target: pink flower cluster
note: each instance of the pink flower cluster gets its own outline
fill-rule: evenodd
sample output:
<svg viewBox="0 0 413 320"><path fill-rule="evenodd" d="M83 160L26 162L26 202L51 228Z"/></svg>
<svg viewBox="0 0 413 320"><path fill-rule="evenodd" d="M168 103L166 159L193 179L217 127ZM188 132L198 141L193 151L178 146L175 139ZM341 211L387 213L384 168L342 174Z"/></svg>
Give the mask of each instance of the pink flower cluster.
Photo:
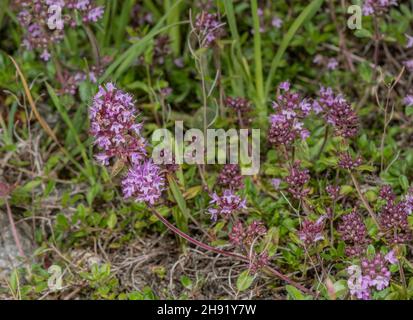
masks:
<svg viewBox="0 0 413 320"><path fill-rule="evenodd" d="M350 105L341 94L337 95L334 94L332 89L322 87L320 90L318 99L313 102L313 109L323 113L326 122L332 126L333 126L336 135L345 138L350 138L355 136L358 132L359 120L357 115Z"/></svg>
<svg viewBox="0 0 413 320"><path fill-rule="evenodd" d="M341 190L340 186L329 185L326 187L326 191L329 196L332 200L337 200L340 194L340 190Z"/></svg>
<svg viewBox="0 0 413 320"><path fill-rule="evenodd" d="M279 85L281 93L273 104L275 114L270 116L270 128L268 134L268 141L274 146L278 146L282 145L289 146L297 139L305 140L309 137L310 133L304 126L303 120L308 116L313 109L311 103L306 99L301 98L300 94L290 91L290 82L284 82Z"/></svg>
<svg viewBox="0 0 413 320"><path fill-rule="evenodd" d="M353 158L349 153L345 152L340 154L339 155L339 159L338 166L343 169L352 170L353 170L358 167L362 164L362 158L360 157Z"/></svg>
<svg viewBox="0 0 413 320"><path fill-rule="evenodd" d="M259 270L268 265L269 261L269 257L268 253L265 249L259 253L256 252L256 247L259 246L259 239L266 235L267 230L263 223L258 221L254 221L250 224L245 227L241 221L238 221L233 224L232 229L229 235L230 241L233 245L238 246L241 251L248 253L249 263L249 268L252 273L255 273Z"/></svg>
<svg viewBox="0 0 413 320"><path fill-rule="evenodd" d="M225 164L218 177L217 181L220 186L234 190L238 190L243 188L244 186L244 178L241 174L241 172L240 168L238 164Z"/></svg>
<svg viewBox="0 0 413 320"><path fill-rule="evenodd" d="M210 47L222 36L224 32L223 27L224 24L220 22L218 14L202 11L201 13L197 15L195 20L194 27L199 38L201 47Z"/></svg>
<svg viewBox="0 0 413 320"><path fill-rule="evenodd" d="M367 246L371 242L368 238L368 234L367 229L362 219L355 209L352 212L343 216L339 225L338 226L338 231L341 237L346 243L346 247L345 251L347 256L359 256L363 255L365 251Z"/></svg>
<svg viewBox="0 0 413 320"><path fill-rule="evenodd" d="M395 0L365 0L364 2L363 9L363 13L365 16L369 16L375 14L379 14L387 11L392 6L397 6L399 1Z"/></svg>
<svg viewBox="0 0 413 320"><path fill-rule="evenodd" d="M231 232L229 236L231 243L238 246L244 245L251 246L255 239L266 234L267 230L263 223L258 221L254 221L246 227L244 227L242 221L237 221L233 226Z"/></svg>
<svg viewBox="0 0 413 320"><path fill-rule="evenodd" d="M79 13L84 23L96 22L102 18L104 11L103 6L96 6L93 0L15 0L13 5L18 12L18 19L21 25L25 30L25 37L23 41L23 46L28 50L35 50L40 52L40 58L45 61L51 60L50 48L53 43L60 42L64 36L64 26L68 24L73 28L76 24L76 13ZM50 10L51 6L60 7L60 17L54 15L59 13L55 10ZM52 28L50 23L54 23Z"/></svg>
<svg viewBox="0 0 413 320"><path fill-rule="evenodd" d="M352 265L347 269L350 276L347 283L351 294L359 299L366 300L371 299L371 294L373 289L380 291L389 286L391 277L391 273L388 268L389 264L393 264L397 263L397 259L395 258L394 251L390 251L387 255L383 256L380 252L373 257L369 258L363 258L361 262L361 268L356 265Z"/></svg>
<svg viewBox="0 0 413 320"><path fill-rule="evenodd" d="M230 108L237 112L239 112L242 114L248 113L251 110L250 103L247 99L240 97L227 97L225 100L225 105Z"/></svg>
<svg viewBox="0 0 413 320"><path fill-rule="evenodd" d="M252 110L250 101L244 98L240 97L227 97L225 100L225 105L233 111L235 111L236 114L238 118L240 126L242 127L246 124L248 124L252 122L251 114L250 114Z"/></svg>
<svg viewBox="0 0 413 320"><path fill-rule="evenodd" d="M146 160L141 163L133 165L129 170L126 176L122 181L122 188L125 198L134 198L138 202L144 202L153 206L161 196L165 185L164 177L159 166L155 165L151 160Z"/></svg>
<svg viewBox="0 0 413 320"><path fill-rule="evenodd" d="M339 63L337 59L335 58L331 58L325 57L319 54L317 54L314 59L313 61L316 65L321 66L325 66L328 70L333 71L331 70L336 70L339 65Z"/></svg>
<svg viewBox="0 0 413 320"><path fill-rule="evenodd" d="M309 171L306 169L300 169L300 162L296 161L290 169L290 174L285 179L288 185L288 191L294 198L298 199L302 199L311 191L307 188L305 186L310 179Z"/></svg>
<svg viewBox="0 0 413 320"><path fill-rule="evenodd" d="M251 273L255 273L259 270L263 268L269 264L269 257L268 252L264 251L258 254L254 252L250 255L249 269Z"/></svg>
<svg viewBox="0 0 413 320"><path fill-rule="evenodd" d="M246 209L246 200L235 194L233 190L229 189L225 189L220 197L217 193L213 193L212 198L210 202L211 208L209 208L209 212L213 221L217 221L219 215L221 215L225 218L227 218L231 215L242 210Z"/></svg>
<svg viewBox="0 0 413 320"><path fill-rule="evenodd" d="M153 205L161 196L165 186L165 182L164 175L160 167L147 158L146 149L146 141L141 135L142 123L137 123L136 120L138 116L137 111L134 105L132 96L118 89L112 83L108 83L104 86L100 86L98 92L93 99L93 103L89 110L91 125L90 133L95 137L95 144L102 150L96 157L99 162L104 165L109 165L112 158L115 158L125 163L132 164L122 182L122 188L125 198L133 198L138 202L144 202L149 205Z"/></svg>
<svg viewBox="0 0 413 320"><path fill-rule="evenodd" d="M394 191L388 186L383 186L379 195L387 202L382 208L379 217L379 222L385 234L385 238L391 243L405 244L411 241L413 238L408 221L408 217L412 211L412 197L410 193L404 199L396 203Z"/></svg>
<svg viewBox="0 0 413 320"><path fill-rule="evenodd" d="M115 157L127 162L128 158L133 164L139 163L146 155L146 141L141 135L142 123L136 123L136 119L138 115L134 105L132 96L116 88L111 82L104 86L100 86L98 92L93 99L93 103L89 110L91 125L90 133L95 137L95 143L102 151L95 156L99 162L104 165L109 165L110 160Z"/></svg>
<svg viewBox="0 0 413 320"><path fill-rule="evenodd" d="M298 233L300 239L304 244L307 248L308 247L315 244L315 243L324 239L323 231L325 222L326 216L321 216L320 218L315 221L307 220L303 221L303 222L300 229Z"/></svg>

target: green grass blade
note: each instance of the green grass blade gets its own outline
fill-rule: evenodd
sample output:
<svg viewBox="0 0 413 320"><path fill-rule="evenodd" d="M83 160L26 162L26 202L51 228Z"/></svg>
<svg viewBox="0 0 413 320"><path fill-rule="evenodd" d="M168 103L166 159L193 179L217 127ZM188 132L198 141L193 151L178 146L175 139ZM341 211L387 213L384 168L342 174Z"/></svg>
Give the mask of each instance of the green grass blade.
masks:
<svg viewBox="0 0 413 320"><path fill-rule="evenodd" d="M173 197L175 200L178 206L179 210L175 211L173 215L176 223L179 228L185 232L188 230L188 220L190 216L190 215L186 202L182 193L177 183L173 177L169 175L167 175L168 184Z"/></svg>
<svg viewBox="0 0 413 320"><path fill-rule="evenodd" d="M122 2L122 8L120 16L118 17L117 18L118 23L116 31L115 38L116 47L119 48L121 45L123 41L125 41L126 28L129 22L132 10L135 2L135 0L127 0Z"/></svg>
<svg viewBox="0 0 413 320"><path fill-rule="evenodd" d="M232 38L234 41L231 47L231 61L228 61L234 70L243 70L242 77L232 77L233 87L234 92L238 95L244 95L244 84L242 80L244 77L245 83L251 83L247 78L247 72L244 70L242 62L243 57L242 56L241 42L239 34L232 0L224 0L224 6Z"/></svg>
<svg viewBox="0 0 413 320"><path fill-rule="evenodd" d="M53 88L47 83L46 84L47 90L52 101L62 118L68 127L70 133L71 133L75 140L87 169L86 176L90 179L92 183L95 182L94 176L94 172L93 167L87 154L86 148L80 139L78 133L65 108L61 104L59 98Z"/></svg>
<svg viewBox="0 0 413 320"><path fill-rule="evenodd" d="M111 19L112 5L116 2L109 0L107 0L105 4L105 12L102 20L102 24L103 28L99 30L98 34L97 36L100 48L105 48L109 42L110 34L110 23Z"/></svg>
<svg viewBox="0 0 413 320"><path fill-rule="evenodd" d="M265 97L268 97L270 91L273 78L278 67L285 52L293 38L296 33L303 24L314 16L321 6L324 0L313 0L302 12L296 19L293 23L284 37L280 46L271 64L270 70L266 81L265 90Z"/></svg>
<svg viewBox="0 0 413 320"><path fill-rule="evenodd" d="M251 7L253 22L253 26L254 34L253 38L254 48L255 77L256 96L258 101L257 107L259 116L266 118L267 112L265 104L264 95L264 85L262 63L261 36L260 27L260 23L258 13L258 9L257 0L251 0Z"/></svg>
<svg viewBox="0 0 413 320"><path fill-rule="evenodd" d="M233 0L224 0L224 5L228 23L232 37L236 42L236 46L240 49L240 38L237 26L236 21L233 4Z"/></svg>
<svg viewBox="0 0 413 320"><path fill-rule="evenodd" d="M174 25L175 23L175 26L170 28L169 33L170 42L172 50L175 56L179 56L179 55L181 51L181 35L180 31L179 24L177 24L180 20L180 14L182 5L178 5L174 7L173 11L171 13L168 17L167 22L168 25ZM174 3L178 1L176 0L165 0L165 12L168 12L171 7L173 2Z"/></svg>
<svg viewBox="0 0 413 320"><path fill-rule="evenodd" d="M111 76L115 80L121 76L125 71L129 69L138 56L144 52L146 48L147 43L152 40L155 36L171 27L169 26L162 28L162 26L167 19L169 15L173 12L174 8L182 2L182 0L178 0L170 9L159 21L147 35L137 42L133 44L122 54L109 66L104 74L100 79L101 83Z"/></svg>

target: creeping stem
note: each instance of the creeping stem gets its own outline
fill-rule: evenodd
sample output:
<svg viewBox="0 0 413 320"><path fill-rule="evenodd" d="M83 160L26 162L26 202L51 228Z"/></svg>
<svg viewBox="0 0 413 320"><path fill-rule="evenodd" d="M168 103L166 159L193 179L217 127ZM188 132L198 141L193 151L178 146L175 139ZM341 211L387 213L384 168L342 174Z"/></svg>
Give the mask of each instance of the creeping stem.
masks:
<svg viewBox="0 0 413 320"><path fill-rule="evenodd" d="M249 262L249 259L245 256L219 249L208 245L193 238L182 231L176 227L172 224L158 212L155 208L151 207L152 212L166 227L179 236L185 239L191 243L204 249L210 251L220 254L224 256L232 257L245 262ZM300 290L308 294L314 295L312 291L306 288L292 280L287 276L272 268L267 266L264 270L283 280L288 283Z"/></svg>

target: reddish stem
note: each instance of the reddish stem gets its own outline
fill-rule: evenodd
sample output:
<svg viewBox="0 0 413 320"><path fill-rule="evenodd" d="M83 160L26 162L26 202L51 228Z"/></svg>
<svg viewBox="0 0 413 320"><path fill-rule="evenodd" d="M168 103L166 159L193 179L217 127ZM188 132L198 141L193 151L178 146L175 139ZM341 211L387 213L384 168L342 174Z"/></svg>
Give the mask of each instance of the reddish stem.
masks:
<svg viewBox="0 0 413 320"><path fill-rule="evenodd" d="M154 215L168 228L176 234L197 246L198 246L206 250L214 252L225 256L232 257L245 262L249 262L249 259L245 256L226 251L215 248L197 240L188 235L173 225L158 212L153 208L151 208ZM290 279L288 276L284 275L278 271L268 266L263 269L269 272L300 290L308 294L314 295L311 290L308 289Z"/></svg>
<svg viewBox="0 0 413 320"><path fill-rule="evenodd" d="M21 257L25 257L24 251L23 251L22 247L17 231L12 214L11 209L9 205L8 200L5 198L4 198L6 206L8 217L10 224L11 229L14 240L18 250Z"/></svg>

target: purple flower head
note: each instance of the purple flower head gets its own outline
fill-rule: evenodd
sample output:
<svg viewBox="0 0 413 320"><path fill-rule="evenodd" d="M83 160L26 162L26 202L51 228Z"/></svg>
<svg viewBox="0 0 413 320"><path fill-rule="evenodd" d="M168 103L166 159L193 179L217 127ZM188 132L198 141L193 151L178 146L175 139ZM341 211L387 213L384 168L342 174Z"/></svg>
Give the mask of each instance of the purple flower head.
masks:
<svg viewBox="0 0 413 320"><path fill-rule="evenodd" d="M152 62L154 66L159 65L159 66L164 64L165 63L165 59L170 55L171 51L170 43L170 39L168 35L161 35L157 37L156 37L154 41L153 53ZM146 58L142 57L142 62L144 62Z"/></svg>
<svg viewBox="0 0 413 320"><path fill-rule="evenodd" d="M246 209L246 200L235 194L233 190L225 189L220 197L215 192L212 196L212 200L209 203L213 206L208 210L211 215L211 219L214 221L217 221L219 215L221 215L225 218L227 218L231 215L242 210Z"/></svg>
<svg viewBox="0 0 413 320"><path fill-rule="evenodd" d="M346 169L349 170L353 170L358 167L362 164L362 158L360 157L353 159L349 153L343 153L339 154L339 160L338 164L340 168Z"/></svg>
<svg viewBox="0 0 413 320"><path fill-rule="evenodd" d="M197 34L199 38L201 47L210 47L222 36L224 32L223 28L224 24L219 21L218 15L213 13L208 13L204 11L197 15L195 21L194 26Z"/></svg>
<svg viewBox="0 0 413 320"><path fill-rule="evenodd" d="M371 297L372 290L380 291L389 286L391 275L388 266L389 261L380 252L374 256L369 258L363 258L361 261L361 266L353 265L347 269L349 274L348 285L351 294L359 299L366 300L370 299Z"/></svg>
<svg viewBox="0 0 413 320"><path fill-rule="evenodd" d="M279 87L281 90L288 91L290 90L290 87L291 85L289 81L285 81L285 82L280 83Z"/></svg>
<svg viewBox="0 0 413 320"><path fill-rule="evenodd" d="M319 94L319 98L314 103L312 107L318 111L323 110L324 116L326 122L334 127L335 133L337 136L341 136L347 138L353 137L358 133L359 120L357 115L354 111L349 103L344 99L342 95L335 95L331 88L325 88L321 87Z"/></svg>
<svg viewBox="0 0 413 320"><path fill-rule="evenodd" d="M393 191L392 187L389 185L385 185L383 186L382 186L379 192L379 194L380 198L381 198L388 201L392 202L395 200L396 196Z"/></svg>
<svg viewBox="0 0 413 320"><path fill-rule="evenodd" d="M340 186L329 185L326 187L326 191L332 200L337 200L340 194Z"/></svg>
<svg viewBox="0 0 413 320"><path fill-rule="evenodd" d="M230 108L234 110L243 114L250 112L251 110L250 102L246 99L241 97L227 97L225 100L225 105Z"/></svg>
<svg viewBox="0 0 413 320"><path fill-rule="evenodd" d="M275 190L279 190L281 182L282 182L282 180L278 178L275 178L271 180L271 183Z"/></svg>
<svg viewBox="0 0 413 320"><path fill-rule="evenodd" d="M327 69L330 70L336 70L339 64L337 60L338 59L332 58L330 58L327 63Z"/></svg>
<svg viewBox="0 0 413 320"><path fill-rule="evenodd" d="M406 196L404 201L406 209L406 212L409 216L413 211L413 190L411 189L410 189Z"/></svg>
<svg viewBox="0 0 413 320"><path fill-rule="evenodd" d="M262 236L266 234L267 230L262 222L257 221L253 221L248 227L244 228L242 222L238 221L233 226L231 232L229 236L231 243L238 246L244 245L251 246L257 238Z"/></svg>
<svg viewBox="0 0 413 320"><path fill-rule="evenodd" d="M385 237L390 243L397 244L405 244L413 239L411 230L409 226L408 217L411 212L411 198L409 193L404 200L397 202L395 200L395 196L392 190L386 187L387 190L384 194L385 198L384 198L387 202L382 208L379 217L379 222Z"/></svg>
<svg viewBox="0 0 413 320"><path fill-rule="evenodd" d="M403 100L403 101L405 105L406 106L408 107L413 106L413 95L409 94L410 95L406 95L406 96Z"/></svg>
<svg viewBox="0 0 413 320"><path fill-rule="evenodd" d="M395 252L396 251L392 250L390 251L385 255L385 259L388 263L392 264L396 264L398 261L397 256L396 258Z"/></svg>
<svg viewBox="0 0 413 320"><path fill-rule="evenodd" d="M278 17L274 17L271 21L271 25L276 28L279 29L280 29L283 23L282 19Z"/></svg>
<svg viewBox="0 0 413 320"><path fill-rule="evenodd" d="M362 259L361 264L362 273L366 278L369 282L368 283L370 287L374 287L380 291L387 287L389 283L391 275L390 271L388 269L388 262L382 254L378 253L374 257L370 258L366 258Z"/></svg>
<svg viewBox="0 0 413 320"><path fill-rule="evenodd" d="M343 216L339 225L338 226L338 231L341 237L346 243L346 256L359 256L364 254L366 247L369 242L367 229L362 219L356 211L355 209L350 213Z"/></svg>
<svg viewBox="0 0 413 320"><path fill-rule="evenodd" d="M238 190L243 188L244 186L244 179L242 175L241 176L241 171L239 165L237 164L225 164L218 177L218 183L220 186L234 190Z"/></svg>
<svg viewBox="0 0 413 320"><path fill-rule="evenodd" d="M250 101L244 98L240 97L227 97L225 100L225 106L236 112L241 128L245 123L249 123L252 122L252 117L251 119L250 113L252 110Z"/></svg>
<svg viewBox="0 0 413 320"><path fill-rule="evenodd" d="M136 163L130 168L122 182L122 189L125 198L132 198L137 202L143 202L149 205L154 205L160 198L165 187L164 175L161 171L160 167L153 163L153 161L149 159L140 163Z"/></svg>
<svg viewBox="0 0 413 320"><path fill-rule="evenodd" d="M296 161L293 165L290 170L289 176L287 176L285 180L288 185L288 190L292 195L295 199L301 199L305 197L309 193L309 189L305 188L306 183L310 180L309 170L305 169L300 169L300 162Z"/></svg>
<svg viewBox="0 0 413 320"><path fill-rule="evenodd" d="M91 22L95 23L100 20L103 16L104 12L104 6L97 6L95 0L66 0L66 7L78 13L84 23L91 23ZM75 19L73 17L71 21L71 27L76 25Z"/></svg>
<svg viewBox="0 0 413 320"><path fill-rule="evenodd" d="M375 14L382 14L386 12L390 9L391 6L397 6L398 4L397 0L365 0L364 2L363 9L363 13L365 16L369 16Z"/></svg>
<svg viewBox="0 0 413 320"><path fill-rule="evenodd" d="M406 48L412 48L413 46L413 36L411 36L407 34L405 34L407 41Z"/></svg>
<svg viewBox="0 0 413 320"><path fill-rule="evenodd" d="M12 5L18 13L17 17L25 33L23 41L24 47L28 50L35 50L40 54L40 58L44 61L49 61L50 57L49 48L55 43L62 41L64 37L64 29L66 25L75 26L76 16L78 13L85 22L97 22L103 15L103 7L96 7L94 4L95 0L14 0ZM55 12L50 10L51 6L60 6L62 18L56 20L54 16Z"/></svg>
<svg viewBox="0 0 413 320"><path fill-rule="evenodd" d="M302 225L298 233L300 239L304 244L305 246L309 246L313 245L317 242L324 239L323 231L325 222L325 216L321 216L318 220L314 222L309 220L305 220L302 224Z"/></svg>
<svg viewBox="0 0 413 320"><path fill-rule="evenodd" d="M411 60L407 60L403 62L404 65L409 72L413 72L413 59L409 59Z"/></svg>
<svg viewBox="0 0 413 320"><path fill-rule="evenodd" d="M98 92L93 99L93 103L89 110L91 125L90 133L95 139L95 143L101 151L96 158L104 165L108 165L111 158L118 158L127 161L128 159L133 163L139 163L146 155L146 141L141 135L142 123L137 123L136 119L138 115L134 105L132 96L118 89L112 83L108 83L104 86L100 86Z"/></svg>
<svg viewBox="0 0 413 320"><path fill-rule="evenodd" d="M317 54L313 59L313 63L318 66L321 66L327 69L328 70L332 71L337 69L339 65L339 63L337 59L333 57L330 58L322 55L321 54Z"/></svg>
<svg viewBox="0 0 413 320"><path fill-rule="evenodd" d="M47 49L44 49L41 55L40 54L40 58L44 61L49 61L51 57L51 55L48 51Z"/></svg>
<svg viewBox="0 0 413 320"><path fill-rule="evenodd" d="M83 20L85 23L96 22L102 18L104 13L104 8L101 6L97 6L99 7L93 7L88 10L86 14L83 18Z"/></svg>
<svg viewBox="0 0 413 320"><path fill-rule="evenodd" d="M265 251L259 254L258 254L254 252L252 254L249 258L250 258L249 269L252 272L250 273L255 273L261 269L265 267L269 264L269 256L267 252Z"/></svg>
<svg viewBox="0 0 413 320"><path fill-rule="evenodd" d="M276 147L282 145L289 146L297 139L306 140L309 136L309 132L306 128L305 130L303 121L310 113L313 109L312 104L306 99L302 99L300 95L297 93L290 91L290 82L282 82L279 86L281 93L273 103L273 106L275 113L270 116L270 128L268 134L268 140L270 144Z"/></svg>
<svg viewBox="0 0 413 320"><path fill-rule="evenodd" d="M230 242L235 245L238 246L242 245L245 237L245 232L244 227L241 221L238 221L233 224L231 231L229 235Z"/></svg>
<svg viewBox="0 0 413 320"><path fill-rule="evenodd" d="M143 28L148 25L152 25L154 21L153 14L146 9L142 4L142 3L137 2L131 11L131 23L133 27L141 27Z"/></svg>
<svg viewBox="0 0 413 320"><path fill-rule="evenodd" d="M362 275L361 269L360 267L356 265L351 265L353 266L348 267L347 271L350 277L349 278L347 282L350 292L351 295L356 297L361 300L370 300L371 296L369 285L370 284L369 279L363 276Z"/></svg>

